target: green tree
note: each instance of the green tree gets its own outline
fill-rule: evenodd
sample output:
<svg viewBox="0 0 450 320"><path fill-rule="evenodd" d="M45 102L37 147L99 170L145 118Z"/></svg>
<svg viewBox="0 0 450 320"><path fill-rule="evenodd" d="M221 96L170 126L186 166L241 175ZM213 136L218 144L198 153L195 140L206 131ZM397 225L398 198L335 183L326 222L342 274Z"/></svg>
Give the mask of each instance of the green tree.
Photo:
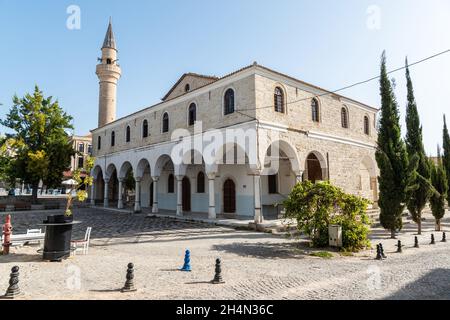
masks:
<svg viewBox="0 0 450 320"><path fill-rule="evenodd" d="M442 161L443 161L443 166L446 173L447 179L447 183L449 187L449 191L447 193L447 200L450 207L450 137L446 122L446 118L444 114L444 120L443 141L443 149L444 153Z"/></svg>
<svg viewBox="0 0 450 320"><path fill-rule="evenodd" d="M344 193L343 190L327 182L312 183L311 181L306 181L296 185L287 199L283 203L286 210L285 218L291 218L297 220L297 228L305 234L309 236L314 247L326 247L329 243L329 233L328 229L330 224L337 224L342 226L343 249L347 251L358 251L370 246L368 238L370 222L366 212L367 208L369 202L361 197Z"/></svg>
<svg viewBox="0 0 450 320"><path fill-rule="evenodd" d="M416 102L407 59L406 60L407 99L406 122L407 132L405 142L410 164L417 158L418 163L417 170L411 173L412 177L412 188L407 200L407 207L414 221L418 226L418 234L422 234L422 213L426 205L432 194L433 188L431 184L431 171L430 164L426 155L423 143L423 134Z"/></svg>
<svg viewBox="0 0 450 320"><path fill-rule="evenodd" d="M393 90L393 86L391 81L388 77L386 67L386 55L384 51L381 60L380 92L381 96L381 115L379 124L378 143L376 154L376 159L380 170L379 183L380 195L379 193L380 222L384 228L391 231L391 237L395 239L396 231L402 229L402 214L405 207L405 202L407 197L408 183L408 159L405 145L401 137L401 130L399 122L399 108Z"/></svg>
<svg viewBox="0 0 450 320"><path fill-rule="evenodd" d="M430 200L430 204L432 213L436 220L436 231L441 231L441 221L445 214L445 198L449 189L446 173L443 164L442 160L439 145L438 148L438 164L431 162L432 170L431 177L432 183L436 192L431 196Z"/></svg>
<svg viewBox="0 0 450 320"><path fill-rule="evenodd" d="M72 118L62 110L57 101L53 102L51 97L45 98L41 90L36 86L33 94L27 94L22 98L13 96L13 105L4 120L0 120L0 124L14 131L7 136L14 140L10 172L11 178L21 180L32 185L33 191L32 197L33 203L37 203L37 192L40 180L50 186L57 186L62 182L63 172L70 168L70 160L74 152L69 135L66 130L73 129L71 124Z"/></svg>

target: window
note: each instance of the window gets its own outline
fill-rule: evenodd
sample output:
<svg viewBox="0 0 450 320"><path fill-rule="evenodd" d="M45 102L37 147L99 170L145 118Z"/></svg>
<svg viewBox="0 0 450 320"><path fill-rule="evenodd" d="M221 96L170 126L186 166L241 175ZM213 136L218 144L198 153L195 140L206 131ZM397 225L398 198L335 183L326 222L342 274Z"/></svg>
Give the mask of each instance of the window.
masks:
<svg viewBox="0 0 450 320"><path fill-rule="evenodd" d="M142 134L143 138L147 138L149 134L148 133L148 121L146 120L143 121L143 125Z"/></svg>
<svg viewBox="0 0 450 320"><path fill-rule="evenodd" d="M89 144L88 147L88 154L91 155L92 155L92 145Z"/></svg>
<svg viewBox="0 0 450 320"><path fill-rule="evenodd" d="M348 113L346 108L344 106L341 110L341 124L343 128L348 128Z"/></svg>
<svg viewBox="0 0 450 320"><path fill-rule="evenodd" d="M319 122L319 104L317 100L318 99L313 99L311 104L312 110L312 121L315 122Z"/></svg>
<svg viewBox="0 0 450 320"><path fill-rule="evenodd" d="M127 126L126 131L126 141L127 143L130 142L131 138L131 130L129 126Z"/></svg>
<svg viewBox="0 0 450 320"><path fill-rule="evenodd" d="M107 64L109 65L112 64L112 61L109 57L107 60Z"/></svg>
<svg viewBox="0 0 450 320"><path fill-rule="evenodd" d="M191 126L195 124L196 120L196 105L197 104L193 103L189 106L188 113L188 125Z"/></svg>
<svg viewBox="0 0 450 320"><path fill-rule="evenodd" d="M168 193L174 193L174 175L172 174L170 174L168 178Z"/></svg>
<svg viewBox="0 0 450 320"><path fill-rule="evenodd" d="M83 157L79 157L78 160L78 168L80 169L84 167L84 159Z"/></svg>
<svg viewBox="0 0 450 320"><path fill-rule="evenodd" d="M268 178L268 188L269 194L276 194L278 193L277 182L277 175L269 175Z"/></svg>
<svg viewBox="0 0 450 320"><path fill-rule="evenodd" d="M79 152L84 153L85 148L84 147L84 143L79 143L78 146L78 150Z"/></svg>
<svg viewBox="0 0 450 320"><path fill-rule="evenodd" d="M225 94L224 99L224 114L226 115L234 113L235 109L235 97L234 90L232 89L228 89Z"/></svg>
<svg viewBox="0 0 450 320"><path fill-rule="evenodd" d="M371 134L370 133L369 122L369 118L370 117L366 116L364 118L364 133L367 135Z"/></svg>
<svg viewBox="0 0 450 320"><path fill-rule="evenodd" d="M205 174L203 172L199 172L199 173L197 177L197 193L205 193Z"/></svg>
<svg viewBox="0 0 450 320"><path fill-rule="evenodd" d="M163 133L167 133L169 130L169 117L168 113L164 113L162 121L162 131Z"/></svg>
<svg viewBox="0 0 450 320"><path fill-rule="evenodd" d="M190 86L191 85L187 84L185 86L185 91L186 93L190 91Z"/></svg>
<svg viewBox="0 0 450 320"><path fill-rule="evenodd" d="M111 147L114 147L115 145L115 133L116 132L112 131L111 136Z"/></svg>
<svg viewBox="0 0 450 320"><path fill-rule="evenodd" d="M101 150L101 138L99 135L98 140L98 145L97 143L98 150Z"/></svg>
<svg viewBox="0 0 450 320"><path fill-rule="evenodd" d="M275 111L277 112L284 113L284 95L282 90L280 87L276 87L275 89L274 96L274 101Z"/></svg>

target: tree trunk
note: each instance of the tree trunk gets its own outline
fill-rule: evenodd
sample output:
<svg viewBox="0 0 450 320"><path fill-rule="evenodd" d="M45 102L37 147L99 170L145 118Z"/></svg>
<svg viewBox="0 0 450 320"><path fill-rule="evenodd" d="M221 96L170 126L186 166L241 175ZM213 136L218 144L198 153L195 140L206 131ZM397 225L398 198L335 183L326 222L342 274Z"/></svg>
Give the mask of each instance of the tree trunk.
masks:
<svg viewBox="0 0 450 320"><path fill-rule="evenodd" d="M39 184L37 183L33 183L32 186L32 204L37 204L38 194L38 188Z"/></svg>
<svg viewBox="0 0 450 320"><path fill-rule="evenodd" d="M418 235L421 235L422 233L422 222L421 217L418 221Z"/></svg>
<svg viewBox="0 0 450 320"><path fill-rule="evenodd" d="M442 220L438 219L436 221L436 226L435 231L439 231L440 233L441 229L441 221Z"/></svg>
<svg viewBox="0 0 450 320"><path fill-rule="evenodd" d="M391 239L396 239L396 231L395 230L391 230Z"/></svg>

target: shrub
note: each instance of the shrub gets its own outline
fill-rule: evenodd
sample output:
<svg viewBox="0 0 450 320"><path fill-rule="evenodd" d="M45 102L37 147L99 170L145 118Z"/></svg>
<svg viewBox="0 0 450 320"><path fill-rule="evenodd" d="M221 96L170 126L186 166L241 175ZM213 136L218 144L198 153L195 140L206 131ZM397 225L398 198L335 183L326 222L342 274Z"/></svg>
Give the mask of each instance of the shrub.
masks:
<svg viewBox="0 0 450 320"><path fill-rule="evenodd" d="M286 218L291 218L297 220L297 228L305 234L309 236L314 247L325 247L329 245L329 240L328 228L330 224L338 224L342 226L343 235L343 249L347 251L358 251L371 245L368 239L369 229L369 219L366 212L369 201L353 195L347 194L341 189L327 182L321 182L314 184L309 181L305 181L296 185L289 196L284 202L286 210Z"/></svg>

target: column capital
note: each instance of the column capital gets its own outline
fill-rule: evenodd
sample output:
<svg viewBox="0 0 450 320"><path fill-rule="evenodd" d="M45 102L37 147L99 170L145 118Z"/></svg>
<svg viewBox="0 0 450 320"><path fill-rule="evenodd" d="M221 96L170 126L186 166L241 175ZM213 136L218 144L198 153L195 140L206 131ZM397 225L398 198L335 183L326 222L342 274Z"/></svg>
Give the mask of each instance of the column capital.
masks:
<svg viewBox="0 0 450 320"><path fill-rule="evenodd" d="M176 175L175 177L177 181L182 181L183 180L185 176L183 175Z"/></svg>
<svg viewBox="0 0 450 320"><path fill-rule="evenodd" d="M105 183L109 183L110 182L110 178L105 178L103 179Z"/></svg>
<svg viewBox="0 0 450 320"><path fill-rule="evenodd" d="M211 172L207 173L207 176L209 180L214 180L216 178L217 174L217 172Z"/></svg>
<svg viewBox="0 0 450 320"><path fill-rule="evenodd" d="M140 183L142 179L143 178L137 177L133 178L135 179L136 183Z"/></svg>
<svg viewBox="0 0 450 320"><path fill-rule="evenodd" d="M122 183L125 181L125 178L118 178L118 180L121 184Z"/></svg>
<svg viewBox="0 0 450 320"><path fill-rule="evenodd" d="M153 176L151 177L153 181L154 182L158 182L160 178L160 176Z"/></svg>

